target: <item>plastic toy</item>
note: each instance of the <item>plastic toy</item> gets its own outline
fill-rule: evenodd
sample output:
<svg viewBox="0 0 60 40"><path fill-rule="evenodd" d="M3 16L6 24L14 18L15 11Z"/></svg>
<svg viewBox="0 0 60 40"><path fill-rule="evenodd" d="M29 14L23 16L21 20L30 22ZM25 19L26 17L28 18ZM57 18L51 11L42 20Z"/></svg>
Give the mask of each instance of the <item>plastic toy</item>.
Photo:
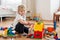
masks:
<svg viewBox="0 0 60 40"><path fill-rule="evenodd" d="M57 36L57 34L54 28L52 27L48 27L45 31L45 37L55 39L59 38Z"/></svg>
<svg viewBox="0 0 60 40"><path fill-rule="evenodd" d="M3 30L7 29L7 27L4 27Z"/></svg>
<svg viewBox="0 0 60 40"><path fill-rule="evenodd" d="M29 38L33 38L35 36L32 34L30 34L26 37Z"/></svg>
<svg viewBox="0 0 60 40"><path fill-rule="evenodd" d="M43 36L43 32L37 31L35 31L34 34L34 38L40 38L40 40Z"/></svg>
<svg viewBox="0 0 60 40"><path fill-rule="evenodd" d="M43 37L44 33L43 34L44 30L44 26L43 22L36 22L34 26L34 38L40 38L41 39Z"/></svg>
<svg viewBox="0 0 60 40"><path fill-rule="evenodd" d="M49 27L47 28L48 32L50 32L54 31L54 28L53 27Z"/></svg>
<svg viewBox="0 0 60 40"><path fill-rule="evenodd" d="M36 22L34 26L34 31L41 31L42 32L44 28L44 24L39 22Z"/></svg>
<svg viewBox="0 0 60 40"><path fill-rule="evenodd" d="M53 31L54 35L58 34L56 32L56 31Z"/></svg>
<svg viewBox="0 0 60 40"><path fill-rule="evenodd" d="M9 36L14 36L15 35L15 31L12 30L12 27L7 28L7 27L2 28L4 27L0 27L0 32L3 32L1 33L0 34L0 36L6 37Z"/></svg>
<svg viewBox="0 0 60 40"><path fill-rule="evenodd" d="M56 40L60 40L60 39L56 39Z"/></svg>
<svg viewBox="0 0 60 40"><path fill-rule="evenodd" d="M3 33L3 37L7 37L7 35L8 29L4 29Z"/></svg>
<svg viewBox="0 0 60 40"><path fill-rule="evenodd" d="M12 32L12 27L10 27L9 29L8 27L8 31L7 35L10 36L14 36L16 34Z"/></svg>
<svg viewBox="0 0 60 40"><path fill-rule="evenodd" d="M3 30L2 26L1 28L0 26L0 30Z"/></svg>
<svg viewBox="0 0 60 40"><path fill-rule="evenodd" d="M31 37L33 40L34 36L34 35L32 35Z"/></svg>
<svg viewBox="0 0 60 40"><path fill-rule="evenodd" d="M3 36L3 30L0 30L0 36Z"/></svg>
<svg viewBox="0 0 60 40"><path fill-rule="evenodd" d="M39 19L36 15L33 19L33 20L38 21L39 21Z"/></svg>
<svg viewBox="0 0 60 40"><path fill-rule="evenodd" d="M56 36L54 36L54 39L58 39L58 37Z"/></svg>

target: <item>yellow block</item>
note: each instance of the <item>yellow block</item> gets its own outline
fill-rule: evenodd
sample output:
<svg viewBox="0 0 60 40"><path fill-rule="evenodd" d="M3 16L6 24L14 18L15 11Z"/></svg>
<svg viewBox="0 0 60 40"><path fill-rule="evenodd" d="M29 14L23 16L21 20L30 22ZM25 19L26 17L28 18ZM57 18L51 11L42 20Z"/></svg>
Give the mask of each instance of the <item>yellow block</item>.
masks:
<svg viewBox="0 0 60 40"><path fill-rule="evenodd" d="M39 25L37 21L34 26L34 31L43 31L44 27L44 24L43 23L39 23Z"/></svg>
<svg viewBox="0 0 60 40"><path fill-rule="evenodd" d="M3 36L6 37L7 35L8 29L6 29L5 31L4 29Z"/></svg>

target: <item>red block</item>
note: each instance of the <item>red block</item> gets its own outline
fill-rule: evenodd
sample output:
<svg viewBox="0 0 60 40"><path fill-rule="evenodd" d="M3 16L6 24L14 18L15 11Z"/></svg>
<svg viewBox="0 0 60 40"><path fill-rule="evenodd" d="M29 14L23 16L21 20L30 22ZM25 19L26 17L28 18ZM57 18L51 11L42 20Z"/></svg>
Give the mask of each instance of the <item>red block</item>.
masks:
<svg viewBox="0 0 60 40"><path fill-rule="evenodd" d="M37 31L35 31L34 34L34 38L40 38L40 40L43 36L43 32Z"/></svg>
<svg viewBox="0 0 60 40"><path fill-rule="evenodd" d="M3 30L7 29L7 27L4 27Z"/></svg>

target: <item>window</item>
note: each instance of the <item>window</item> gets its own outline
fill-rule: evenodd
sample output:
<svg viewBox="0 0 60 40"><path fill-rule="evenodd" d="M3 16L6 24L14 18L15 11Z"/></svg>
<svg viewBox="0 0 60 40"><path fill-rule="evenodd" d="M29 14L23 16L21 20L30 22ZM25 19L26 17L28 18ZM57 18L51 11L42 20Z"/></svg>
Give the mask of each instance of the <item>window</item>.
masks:
<svg viewBox="0 0 60 40"><path fill-rule="evenodd" d="M18 5L22 4L22 0L1 0L1 6L7 8L7 9L16 10Z"/></svg>

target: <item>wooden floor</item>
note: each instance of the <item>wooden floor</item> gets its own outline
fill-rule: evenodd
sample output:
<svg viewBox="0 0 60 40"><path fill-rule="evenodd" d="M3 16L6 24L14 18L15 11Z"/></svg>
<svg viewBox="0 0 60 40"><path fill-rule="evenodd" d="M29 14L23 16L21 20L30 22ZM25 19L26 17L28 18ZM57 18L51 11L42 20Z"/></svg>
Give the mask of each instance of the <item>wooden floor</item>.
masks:
<svg viewBox="0 0 60 40"><path fill-rule="evenodd" d="M14 19L12 18L7 18L5 19L1 22L0 20L0 26L5 27L7 27L13 23Z"/></svg>
<svg viewBox="0 0 60 40"><path fill-rule="evenodd" d="M8 27L13 23L14 19L12 18L7 18L1 22L0 20L0 26L4 27ZM48 26L49 24L49 26L53 26L53 24L53 23L49 21L48 23L48 21L44 21L44 22L46 25L44 26ZM52 24L52 25L51 25L51 24Z"/></svg>
<svg viewBox="0 0 60 40"><path fill-rule="evenodd" d="M0 38L0 40L47 40L45 39L36 39L24 38L11 38L13 39L9 38L7 39L5 38Z"/></svg>

